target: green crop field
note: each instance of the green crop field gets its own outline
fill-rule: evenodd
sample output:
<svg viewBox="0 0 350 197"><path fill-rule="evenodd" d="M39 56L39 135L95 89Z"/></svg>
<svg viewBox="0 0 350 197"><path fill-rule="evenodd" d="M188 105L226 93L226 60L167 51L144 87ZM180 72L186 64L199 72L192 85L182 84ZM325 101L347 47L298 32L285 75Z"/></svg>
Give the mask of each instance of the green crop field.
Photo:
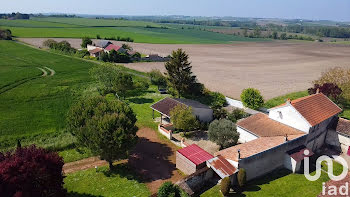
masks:
<svg viewBox="0 0 350 197"><path fill-rule="evenodd" d="M94 64L83 61L42 51L10 41L0 41L0 101L0 150L5 150L14 146L17 139L21 139L24 145L35 142L40 145L46 146L65 145L72 142L72 138L69 133L64 132L65 124L65 115L68 108L74 100L83 94L89 91L89 86L91 82L88 71ZM49 70L45 69L49 76L41 76L43 72L37 68L42 68L47 67L55 71L55 75L51 76Z"/></svg>
<svg viewBox="0 0 350 197"><path fill-rule="evenodd" d="M15 37L31 37L35 38L42 37L69 38L80 38L86 36L96 39L96 35L100 35L102 38L115 36L126 37L131 37L135 42L144 43L178 44L199 44L222 43L254 41L266 41L265 39L247 38L237 36L221 34L200 29L200 26L193 27L180 25L171 25L159 24L148 22L139 21L117 20L98 19L76 18L59 18L49 17L45 18L34 18L30 20L15 20L11 21L7 20L0 20L0 27L10 29Z"/></svg>

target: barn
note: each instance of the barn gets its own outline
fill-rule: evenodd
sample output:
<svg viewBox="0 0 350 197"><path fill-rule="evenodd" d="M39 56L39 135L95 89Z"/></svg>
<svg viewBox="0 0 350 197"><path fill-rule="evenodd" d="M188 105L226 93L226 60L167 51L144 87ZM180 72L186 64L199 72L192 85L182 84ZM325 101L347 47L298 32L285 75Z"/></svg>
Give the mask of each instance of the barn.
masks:
<svg viewBox="0 0 350 197"><path fill-rule="evenodd" d="M192 174L198 170L203 168L206 167L206 161L212 159L214 156L210 154L195 144L191 145L181 149L176 152L176 167L184 173L188 175Z"/></svg>

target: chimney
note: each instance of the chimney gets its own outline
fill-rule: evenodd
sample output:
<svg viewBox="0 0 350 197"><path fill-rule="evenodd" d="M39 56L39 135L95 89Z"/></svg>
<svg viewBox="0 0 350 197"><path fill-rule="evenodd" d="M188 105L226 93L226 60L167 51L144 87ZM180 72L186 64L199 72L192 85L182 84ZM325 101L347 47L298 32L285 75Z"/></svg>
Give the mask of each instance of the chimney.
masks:
<svg viewBox="0 0 350 197"><path fill-rule="evenodd" d="M290 140L288 140L288 135L286 133L285 138L285 140L286 142Z"/></svg>
<svg viewBox="0 0 350 197"><path fill-rule="evenodd" d="M240 153L240 149L238 149L238 161L239 161L241 157Z"/></svg>
<svg viewBox="0 0 350 197"><path fill-rule="evenodd" d="M286 104L291 104L291 100L289 98L286 100Z"/></svg>
<svg viewBox="0 0 350 197"><path fill-rule="evenodd" d="M316 94L319 94L320 93L320 89L318 88L317 87Z"/></svg>

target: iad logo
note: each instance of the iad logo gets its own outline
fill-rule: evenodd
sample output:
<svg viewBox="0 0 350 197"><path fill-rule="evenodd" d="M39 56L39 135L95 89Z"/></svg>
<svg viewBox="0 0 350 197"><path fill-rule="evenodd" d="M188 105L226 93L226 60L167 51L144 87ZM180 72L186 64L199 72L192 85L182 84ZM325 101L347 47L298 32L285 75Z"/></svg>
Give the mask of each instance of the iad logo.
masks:
<svg viewBox="0 0 350 197"><path fill-rule="evenodd" d="M309 166L310 164L309 157L304 157L304 174L306 178L310 181L315 181L319 179L321 175L321 171L322 171L326 172L326 171L321 168L321 163L325 161L326 162L328 167L327 171L327 173L330 179L334 181L338 181L342 180L347 176L348 170L348 166L346 161L342 157L334 156L333 156L337 162L338 162L343 165L343 169L342 173L338 176L335 176L333 172L333 162L331 158L327 156L320 156L316 161L316 172L314 176L310 175L310 171ZM307 156L311 153L307 150L305 150L304 153L305 156Z"/></svg>

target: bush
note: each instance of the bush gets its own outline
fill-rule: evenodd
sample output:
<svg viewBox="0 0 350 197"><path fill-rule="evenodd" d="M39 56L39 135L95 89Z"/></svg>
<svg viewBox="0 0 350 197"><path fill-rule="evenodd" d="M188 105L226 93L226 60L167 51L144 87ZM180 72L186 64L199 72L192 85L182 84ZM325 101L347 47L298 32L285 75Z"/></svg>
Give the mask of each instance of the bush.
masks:
<svg viewBox="0 0 350 197"><path fill-rule="evenodd" d="M208 130L209 139L217 144L222 148L227 148L236 145L239 138L239 134L236 129L236 127L232 121L226 119L223 119L219 120L214 120L209 126L209 132Z"/></svg>
<svg viewBox="0 0 350 197"><path fill-rule="evenodd" d="M238 173L237 176L238 184L241 188L242 190L244 186L245 186L246 182L246 170L242 168L240 168Z"/></svg>
<svg viewBox="0 0 350 197"><path fill-rule="evenodd" d="M161 187L158 189L158 193L157 196L160 197L188 197L188 194L181 189L178 185L175 185L169 181L168 181L164 183L163 183Z"/></svg>
<svg viewBox="0 0 350 197"><path fill-rule="evenodd" d="M249 115L242 110L237 108L235 109L230 113L228 114L227 118L233 122L235 123L240 119L244 118L248 116Z"/></svg>
<svg viewBox="0 0 350 197"><path fill-rule="evenodd" d="M101 39L100 35L98 33L96 36L96 39Z"/></svg>
<svg viewBox="0 0 350 197"><path fill-rule="evenodd" d="M56 47L57 43L56 41L52 39L49 39L43 42L43 46L50 48L50 49L54 48L55 45Z"/></svg>
<svg viewBox="0 0 350 197"><path fill-rule="evenodd" d="M178 130L186 132L187 131L191 131L198 128L199 127L199 123L194 115L193 115L191 107L187 107L181 104L179 104L170 111L171 120L172 120L174 127Z"/></svg>
<svg viewBox="0 0 350 197"><path fill-rule="evenodd" d="M225 177L225 178L221 180L220 188L221 192L223 195L224 196L228 196L230 191L230 181L229 177Z"/></svg>
<svg viewBox="0 0 350 197"><path fill-rule="evenodd" d="M314 84L314 87L308 89L308 92L311 96L311 94L315 94L318 89L320 93L322 93L328 97L332 100L337 103L340 95L341 95L342 91L336 84L330 83L326 83L321 85L317 84Z"/></svg>
<svg viewBox="0 0 350 197"><path fill-rule="evenodd" d="M88 37L84 37L82 38L82 42L81 46L82 48L86 48L88 46L86 45L91 45L92 44L92 40Z"/></svg>
<svg viewBox="0 0 350 197"><path fill-rule="evenodd" d="M78 57L83 58L86 56L90 56L89 52L85 49L81 50L78 50L75 54L74 56Z"/></svg>
<svg viewBox="0 0 350 197"><path fill-rule="evenodd" d="M2 30L4 29L0 29L0 40L12 40L12 32L8 29Z"/></svg>
<svg viewBox="0 0 350 197"><path fill-rule="evenodd" d="M213 108L220 108L226 105L226 97L222 94L218 92L210 92L209 95L211 98L211 102L210 107Z"/></svg>
<svg viewBox="0 0 350 197"><path fill-rule="evenodd" d="M0 153L0 192L1 196L28 196L45 197L49 196L56 197L66 196L66 192L63 186L63 176L62 172L63 164L63 159L57 153L48 151L42 148L38 148L34 145L23 148L17 148L14 153L9 152L5 154Z"/></svg>
<svg viewBox="0 0 350 197"><path fill-rule="evenodd" d="M350 101L350 69L348 69L337 67L333 67L335 68L328 69L327 71L323 72L320 78L312 82L315 84L317 84L321 85L327 83L331 83L336 85L341 88L342 92L342 94L340 96L340 100L347 102Z"/></svg>
<svg viewBox="0 0 350 197"><path fill-rule="evenodd" d="M158 86L158 87L161 86L166 86L167 81L165 76L157 69L152 69L149 73L149 75L151 79L151 83Z"/></svg>
<svg viewBox="0 0 350 197"><path fill-rule="evenodd" d="M244 106L253 109L258 109L263 106L264 102L264 100L260 93L260 91L256 89L252 88L247 88L242 91L241 98L242 101Z"/></svg>
<svg viewBox="0 0 350 197"><path fill-rule="evenodd" d="M223 108L214 108L213 111L213 117L214 119L218 119L218 120L227 118L227 110Z"/></svg>

